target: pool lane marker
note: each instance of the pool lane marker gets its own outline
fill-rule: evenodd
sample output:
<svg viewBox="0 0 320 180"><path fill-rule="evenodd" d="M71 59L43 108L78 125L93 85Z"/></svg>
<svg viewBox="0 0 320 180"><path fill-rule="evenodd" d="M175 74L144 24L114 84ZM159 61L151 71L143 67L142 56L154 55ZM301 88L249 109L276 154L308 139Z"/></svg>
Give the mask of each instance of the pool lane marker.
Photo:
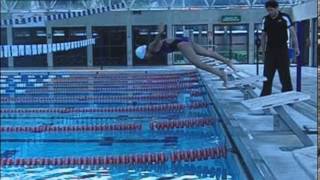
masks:
<svg viewBox="0 0 320 180"><path fill-rule="evenodd" d="M95 86L89 87L77 87L73 88L63 87L54 87L52 91L72 91L70 92L85 91L91 90L100 91L117 91L115 90L122 91L136 91L155 90L172 90L179 89L177 90L184 89L188 89L203 88L204 86L200 84L188 83L189 84L171 85L162 85L158 86L154 85L138 87L121 87L123 88L115 87L93 87ZM40 88L42 89L30 89L30 91L38 92L47 91L47 89ZM90 86L89 83L88 86Z"/></svg>
<svg viewBox="0 0 320 180"><path fill-rule="evenodd" d="M150 123L150 129L155 131L156 130L166 130L184 128L192 128L199 127L212 126L214 122L215 122L213 118L194 118L190 119L173 120L161 121L154 121Z"/></svg>
<svg viewBox="0 0 320 180"><path fill-rule="evenodd" d="M22 94L26 93L26 90L24 89L16 89L15 92L17 94Z"/></svg>
<svg viewBox="0 0 320 180"><path fill-rule="evenodd" d="M126 164L163 164L167 162L177 163L180 162L191 162L207 160L212 159L225 159L227 156L227 150L225 145L221 145L213 147L198 149L180 150L168 152L166 153L162 152L158 153L145 153L124 155L102 156L80 157L74 157L52 158L16 158L1 158L0 164L2 167L11 166L26 166L30 167L43 166L49 166L47 165L56 166L76 166L80 165L91 166L117 165Z"/></svg>
<svg viewBox="0 0 320 180"><path fill-rule="evenodd" d="M3 88L9 87L9 84L0 84L0 87Z"/></svg>
<svg viewBox="0 0 320 180"><path fill-rule="evenodd" d="M33 97L35 96L29 97L0 97L1 104L2 103L7 103L11 102L18 103L63 103L78 102L76 103L83 102L89 102L93 101L98 102L108 102L116 100L126 100L124 101L133 100L161 100L176 99L178 96L177 92L176 94L170 94L148 95L139 95L127 96L129 95L119 96L114 95L106 96L82 96L52 97ZM191 96L199 97L205 94L199 91L190 92Z"/></svg>
<svg viewBox="0 0 320 180"><path fill-rule="evenodd" d="M45 85L42 83L34 83L34 87L43 87Z"/></svg>
<svg viewBox="0 0 320 180"><path fill-rule="evenodd" d="M28 82L36 82L38 80L36 79L28 79Z"/></svg>
<svg viewBox="0 0 320 180"><path fill-rule="evenodd" d="M18 108L12 109L10 108L6 109L2 108L0 109L0 113L78 113L82 112L89 113L101 113L110 112L108 113L117 112L146 112L144 111L153 112L157 112L170 111L179 112L184 110L185 109L190 109L207 108L207 106L211 104L210 103L204 102L192 102L194 103L186 104L188 105L177 103L167 104L145 105L135 106L123 107L119 107L97 108L22 108Z"/></svg>
<svg viewBox="0 0 320 180"><path fill-rule="evenodd" d="M51 125L31 126L0 126L0 132L31 132L35 133L50 132L66 132L99 131L115 131L138 130L142 130L142 124L114 124L112 125L106 125L76 126L55 126ZM193 118L176 120L156 121L151 121L148 128L154 131L157 130L166 130L184 128L191 128L211 126L216 122L213 118L210 117L206 118Z"/></svg>
<svg viewBox="0 0 320 180"><path fill-rule="evenodd" d="M114 144L120 144L118 143L125 144L135 144L140 143L138 144L155 143L162 143L165 145L176 145L178 142L178 137L174 136L167 136L162 139L148 138L139 139L127 138L118 139L113 137L104 137L101 139L50 139L1 139L2 142L11 143L67 143L65 144L72 143L97 143L101 146L111 146Z"/></svg>
<svg viewBox="0 0 320 180"><path fill-rule="evenodd" d="M104 125L84 126L1 126L0 129L1 132L31 132L35 133L50 132L67 132L96 131L133 131L142 130L142 125L140 124L113 124L111 125Z"/></svg>

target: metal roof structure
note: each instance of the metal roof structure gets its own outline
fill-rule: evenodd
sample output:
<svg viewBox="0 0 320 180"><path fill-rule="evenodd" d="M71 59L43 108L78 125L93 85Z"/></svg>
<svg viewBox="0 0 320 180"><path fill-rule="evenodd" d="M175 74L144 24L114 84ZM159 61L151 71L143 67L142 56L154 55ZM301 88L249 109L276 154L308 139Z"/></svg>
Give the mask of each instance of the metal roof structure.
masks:
<svg viewBox="0 0 320 180"><path fill-rule="evenodd" d="M241 7L250 8L258 8L263 6L266 0L1 0L1 13L14 12L39 12L74 11L105 6L109 6L113 4L121 3L125 4L127 10L152 10L189 9L202 9L225 8L237 8ZM303 3L310 0L277 0L281 6L292 6Z"/></svg>

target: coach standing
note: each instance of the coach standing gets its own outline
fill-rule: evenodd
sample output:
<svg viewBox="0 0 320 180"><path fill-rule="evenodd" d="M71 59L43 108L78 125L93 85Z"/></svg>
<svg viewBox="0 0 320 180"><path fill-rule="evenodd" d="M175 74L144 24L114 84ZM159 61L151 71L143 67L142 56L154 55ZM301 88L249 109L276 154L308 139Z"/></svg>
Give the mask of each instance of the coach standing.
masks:
<svg viewBox="0 0 320 180"><path fill-rule="evenodd" d="M274 76L276 70L278 70L279 75L282 86L282 92L289 91L293 90L291 80L289 66L290 68L290 63L288 53L288 47L287 43L288 39L288 29L290 30L290 34L292 38L296 56L300 54L298 44L296 33L293 25L291 19L288 14L279 11L279 3L273 0L270 0L265 3L265 7L268 13L268 15L263 18L262 27L262 35L261 46L264 53L265 60L264 61L264 75L268 80L264 82L262 91L260 96L270 95L272 92L272 84Z"/></svg>

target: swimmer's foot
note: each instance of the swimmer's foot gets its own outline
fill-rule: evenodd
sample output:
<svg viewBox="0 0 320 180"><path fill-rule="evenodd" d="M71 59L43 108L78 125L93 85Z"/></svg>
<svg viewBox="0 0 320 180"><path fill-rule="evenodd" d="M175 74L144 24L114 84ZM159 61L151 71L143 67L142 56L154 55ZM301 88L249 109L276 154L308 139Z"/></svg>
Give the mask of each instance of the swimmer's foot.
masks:
<svg viewBox="0 0 320 180"><path fill-rule="evenodd" d="M227 73L223 71L222 72L221 70L222 74L220 77L223 81L223 86L227 88L228 86Z"/></svg>

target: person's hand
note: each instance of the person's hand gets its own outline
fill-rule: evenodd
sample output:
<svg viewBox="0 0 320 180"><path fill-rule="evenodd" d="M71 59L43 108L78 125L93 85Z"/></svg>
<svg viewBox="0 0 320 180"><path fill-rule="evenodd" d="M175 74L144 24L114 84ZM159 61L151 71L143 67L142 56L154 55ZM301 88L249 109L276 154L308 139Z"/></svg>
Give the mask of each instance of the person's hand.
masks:
<svg viewBox="0 0 320 180"><path fill-rule="evenodd" d="M300 51L299 48L295 48L295 55L298 56L300 55Z"/></svg>
<svg viewBox="0 0 320 180"><path fill-rule="evenodd" d="M161 23L158 28L158 30L161 35L162 32L163 34L165 30L165 26L164 23Z"/></svg>

